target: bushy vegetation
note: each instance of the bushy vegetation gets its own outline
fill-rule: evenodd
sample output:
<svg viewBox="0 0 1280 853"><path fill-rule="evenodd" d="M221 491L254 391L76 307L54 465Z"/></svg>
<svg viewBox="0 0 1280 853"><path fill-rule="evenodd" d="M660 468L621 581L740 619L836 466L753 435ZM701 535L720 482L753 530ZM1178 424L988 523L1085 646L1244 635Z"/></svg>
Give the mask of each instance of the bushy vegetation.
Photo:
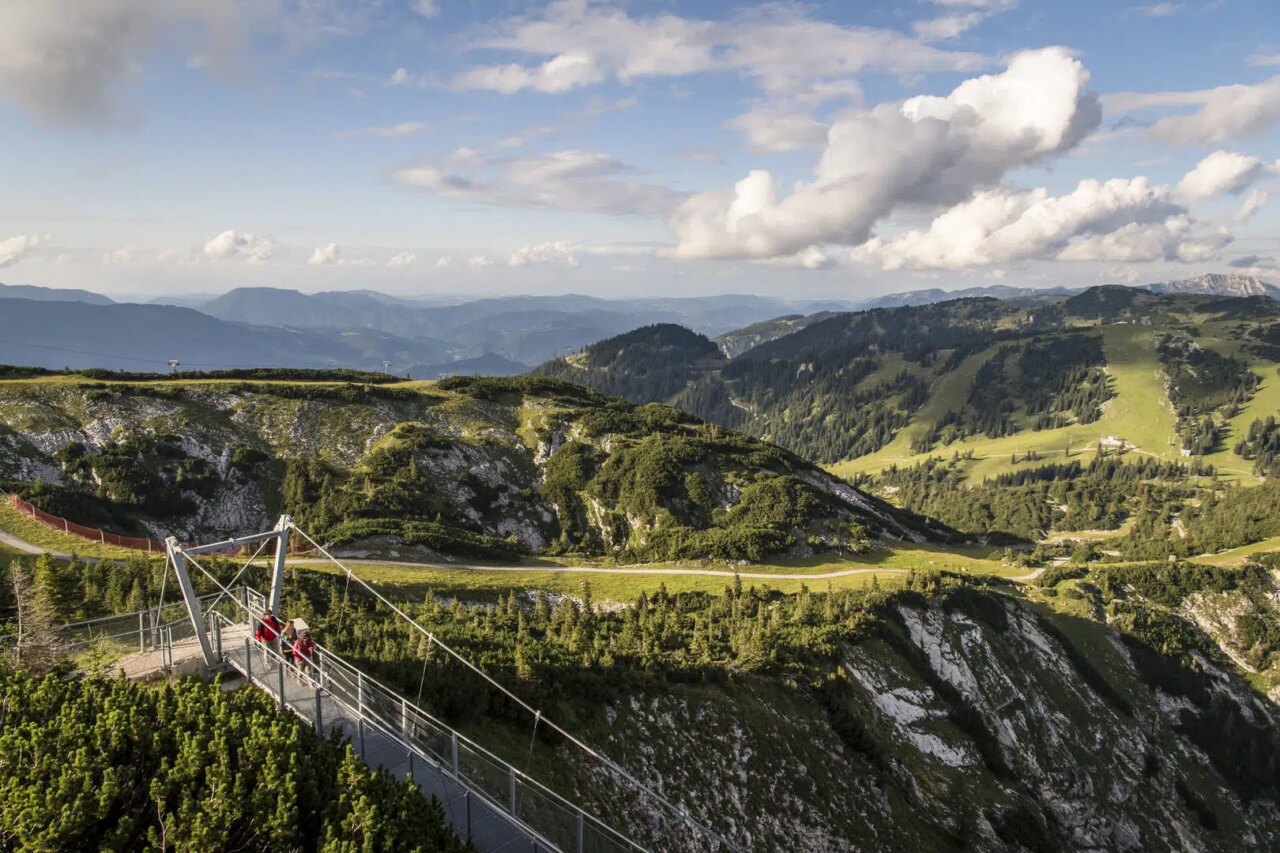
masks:
<svg viewBox="0 0 1280 853"><path fill-rule="evenodd" d="M260 368L251 368L205 371L184 371L173 373L156 373L117 371L99 368L90 368L74 372L91 379L125 382L147 382L161 380L253 380L291 382L335 382L373 384L385 384L403 381L401 377L375 372L346 369Z"/></svg>
<svg viewBox="0 0 1280 853"><path fill-rule="evenodd" d="M228 850L232 849L452 851L466 849L445 822L439 801L425 801L416 787L368 769L347 746L318 738L305 722L278 711L267 695L247 689L228 694L216 685L187 680L152 689L126 680L38 678L0 663L0 848L20 850Z"/></svg>

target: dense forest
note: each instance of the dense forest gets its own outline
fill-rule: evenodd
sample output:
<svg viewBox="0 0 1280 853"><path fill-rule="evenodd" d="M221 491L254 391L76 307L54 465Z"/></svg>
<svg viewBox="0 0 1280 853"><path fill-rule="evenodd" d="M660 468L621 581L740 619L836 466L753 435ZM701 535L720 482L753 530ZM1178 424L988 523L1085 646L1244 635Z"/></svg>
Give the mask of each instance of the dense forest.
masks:
<svg viewBox="0 0 1280 853"><path fill-rule="evenodd" d="M266 695L254 690L224 691L217 685L188 679L154 687L118 679L39 677L0 661L0 850L200 850L269 849L311 851L462 851L466 849L446 823L439 801L425 801L416 787L368 769L346 744L320 739L305 722L278 710Z"/></svg>

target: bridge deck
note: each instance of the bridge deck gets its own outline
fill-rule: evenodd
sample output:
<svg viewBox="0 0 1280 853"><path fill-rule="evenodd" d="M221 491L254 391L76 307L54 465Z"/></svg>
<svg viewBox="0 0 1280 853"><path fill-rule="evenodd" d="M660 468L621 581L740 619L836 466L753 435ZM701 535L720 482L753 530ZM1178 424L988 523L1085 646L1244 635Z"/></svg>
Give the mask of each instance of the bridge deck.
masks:
<svg viewBox="0 0 1280 853"><path fill-rule="evenodd" d="M480 851L549 851L559 849L544 842L504 810L469 791L445 766L407 745L403 738L368 708L362 716L359 696L354 705L334 694L346 692L325 673L317 673L318 678L303 676L273 653L264 654L262 646L249 642L249 628L243 624L221 626L221 658L249 681L326 735L336 730L349 739L353 747L369 767L385 769L400 779L412 779L426 795L438 797L444 807L445 817L462 838L471 840Z"/></svg>

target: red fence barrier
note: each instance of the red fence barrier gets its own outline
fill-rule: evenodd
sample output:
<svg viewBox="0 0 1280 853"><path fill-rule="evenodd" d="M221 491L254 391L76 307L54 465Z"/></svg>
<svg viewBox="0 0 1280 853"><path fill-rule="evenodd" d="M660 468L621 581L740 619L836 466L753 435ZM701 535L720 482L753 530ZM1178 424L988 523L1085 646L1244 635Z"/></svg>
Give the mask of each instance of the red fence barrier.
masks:
<svg viewBox="0 0 1280 853"><path fill-rule="evenodd" d="M98 529L81 525L43 511L22 499L17 494L11 494L8 501L15 509L49 527L88 540L123 548L144 551L151 553L165 553L166 548L163 542L146 538L121 536Z"/></svg>
<svg viewBox="0 0 1280 853"><path fill-rule="evenodd" d="M22 499L16 494L9 494L9 503L16 510L53 529L62 531L89 541L97 542L122 548L162 554L166 552L165 542L147 538L122 536L99 529L78 524L46 512ZM300 543L292 543L288 553L300 554L314 551L310 546L300 547Z"/></svg>

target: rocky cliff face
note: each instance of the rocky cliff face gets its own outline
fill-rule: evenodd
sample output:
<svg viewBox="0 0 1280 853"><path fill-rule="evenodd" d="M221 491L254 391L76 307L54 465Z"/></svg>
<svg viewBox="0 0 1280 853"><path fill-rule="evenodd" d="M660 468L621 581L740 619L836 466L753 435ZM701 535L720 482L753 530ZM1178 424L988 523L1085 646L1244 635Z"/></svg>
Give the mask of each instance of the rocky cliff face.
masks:
<svg viewBox="0 0 1280 853"><path fill-rule="evenodd" d="M1207 663L1198 671L1179 669L1175 679L1105 624L1064 616L1009 595L964 590L937 598L899 596L879 627L840 649L840 664L821 689L784 677L739 676L716 686L683 687L660 695L634 695L607 708L608 727L597 736L639 776L676 793L698 818L749 850L1270 850L1280 843L1280 814L1274 770L1280 749L1280 713L1234 674ZM643 841L659 839L649 815L597 773L584 795L603 811L626 810L628 827ZM1267 765L1240 759L1245 753L1266 756Z"/></svg>
<svg viewBox="0 0 1280 853"><path fill-rule="evenodd" d="M1190 278L1149 284L1147 289L1157 293L1178 293L1244 297L1249 296L1266 296L1280 300L1280 289L1255 277L1239 274L1206 274Z"/></svg>
<svg viewBox="0 0 1280 853"><path fill-rule="evenodd" d="M283 508L320 532L342 527L338 540L356 552L400 538L400 554L438 555L466 537L475 549L500 546L531 552L553 547L660 558L700 550L711 535L734 557L737 538L715 533L733 527L751 547L764 551L856 548L865 535L920 539L946 536L946 530L866 496L778 448L707 426L663 406L636 407L547 380L461 380L391 387L312 383L108 383L60 380L0 383L0 480L46 484L46 492L90 498L111 518L128 517L154 535L225 536L265 527Z"/></svg>

